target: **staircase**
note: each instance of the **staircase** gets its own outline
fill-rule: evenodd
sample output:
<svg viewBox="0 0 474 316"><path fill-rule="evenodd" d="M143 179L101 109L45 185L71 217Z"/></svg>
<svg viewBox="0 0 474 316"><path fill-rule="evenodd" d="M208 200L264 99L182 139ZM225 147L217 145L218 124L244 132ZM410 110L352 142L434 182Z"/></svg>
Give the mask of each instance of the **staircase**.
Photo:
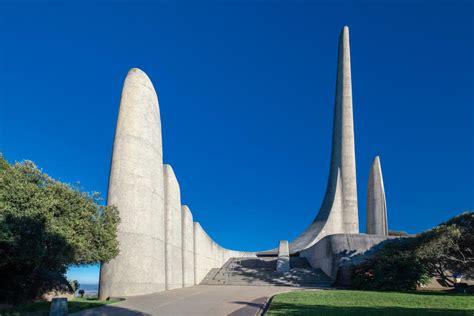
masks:
<svg viewBox="0 0 474 316"><path fill-rule="evenodd" d="M275 271L276 267L277 257L244 257L242 258L231 258L219 269L212 269L206 276L201 283L205 285L243 285L266 286L270 285L289 286L330 287L332 283L330 278L324 272L319 269L312 269L305 257L290 257L290 272L279 273Z"/></svg>

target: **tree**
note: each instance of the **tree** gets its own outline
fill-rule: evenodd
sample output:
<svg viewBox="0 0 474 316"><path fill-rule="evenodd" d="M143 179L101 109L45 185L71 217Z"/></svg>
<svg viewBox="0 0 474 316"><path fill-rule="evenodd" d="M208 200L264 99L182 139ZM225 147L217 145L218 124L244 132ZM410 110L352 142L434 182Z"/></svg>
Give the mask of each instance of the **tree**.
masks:
<svg viewBox="0 0 474 316"><path fill-rule="evenodd" d="M454 285L452 274L460 274L469 279L474 278L474 212L465 212L432 229L412 237L406 237L394 242L388 243L375 255L352 269L352 280L354 288L381 290L413 290L433 277L443 280L446 285Z"/></svg>
<svg viewBox="0 0 474 316"><path fill-rule="evenodd" d="M429 279L428 271L424 266L422 262L416 255L414 251L417 245L417 240L409 238L397 240L388 243L374 256L354 267L352 271L352 286L357 289L372 290L412 291L416 289L420 285L426 283Z"/></svg>
<svg viewBox="0 0 474 316"><path fill-rule="evenodd" d="M419 245L416 250L417 255L427 268L432 276L441 279L448 284L455 285L451 277L455 273L463 275L466 278L474 279L474 212L465 212L434 228L418 235Z"/></svg>
<svg viewBox="0 0 474 316"><path fill-rule="evenodd" d="M116 232L119 221L117 208L110 206L99 205L100 194L96 193L83 193L76 187L56 181L40 170L30 160L11 165L0 155L0 298L7 301L19 301L35 298L52 287L45 282L45 276L53 272L63 276L69 266L107 262L118 254L118 243Z"/></svg>

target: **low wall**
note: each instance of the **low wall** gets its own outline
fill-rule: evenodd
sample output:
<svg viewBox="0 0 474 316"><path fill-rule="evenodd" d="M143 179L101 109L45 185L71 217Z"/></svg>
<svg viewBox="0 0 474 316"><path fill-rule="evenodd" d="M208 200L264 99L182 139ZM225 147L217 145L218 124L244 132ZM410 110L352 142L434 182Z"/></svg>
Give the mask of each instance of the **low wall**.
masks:
<svg viewBox="0 0 474 316"><path fill-rule="evenodd" d="M396 239L397 237L375 235L357 234L333 234L325 237L311 247L300 252L300 257L305 257L313 268L320 269L324 272L336 283L343 285L350 285L350 266L361 262L373 254L388 240Z"/></svg>
<svg viewBox="0 0 474 316"><path fill-rule="evenodd" d="M255 253L251 252L242 252L225 249L211 239L207 234L199 223L195 221L194 226L194 268L195 284L199 284L211 269L220 268L229 259L233 257L256 257Z"/></svg>

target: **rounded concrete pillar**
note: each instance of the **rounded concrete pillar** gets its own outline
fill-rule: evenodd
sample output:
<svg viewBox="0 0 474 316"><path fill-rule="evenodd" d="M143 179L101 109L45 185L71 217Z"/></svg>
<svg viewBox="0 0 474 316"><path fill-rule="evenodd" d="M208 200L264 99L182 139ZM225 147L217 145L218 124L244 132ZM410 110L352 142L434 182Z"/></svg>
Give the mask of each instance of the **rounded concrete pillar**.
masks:
<svg viewBox="0 0 474 316"><path fill-rule="evenodd" d="M121 220L117 233L119 242L120 254L110 262L102 265L100 280L100 297L103 298L145 294L165 290L165 252L164 243L165 237L163 176L161 126L158 98L150 79L143 71L133 67L129 72L124 82L114 142L109 181L107 204L117 206Z"/></svg>
<svg viewBox="0 0 474 316"><path fill-rule="evenodd" d="M164 165L164 181L165 203L165 232L166 274L166 290L184 287L183 286L182 251L182 215L180 193L180 188L172 167L169 165Z"/></svg>

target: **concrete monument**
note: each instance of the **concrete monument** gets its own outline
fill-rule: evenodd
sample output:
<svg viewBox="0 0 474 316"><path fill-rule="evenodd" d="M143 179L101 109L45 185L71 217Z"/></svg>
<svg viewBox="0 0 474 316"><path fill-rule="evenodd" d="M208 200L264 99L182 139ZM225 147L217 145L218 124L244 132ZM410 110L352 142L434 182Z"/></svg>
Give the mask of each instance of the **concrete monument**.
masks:
<svg viewBox="0 0 474 316"><path fill-rule="evenodd" d="M332 139L332 149L329 176L325 195L319 211L312 224L298 237L290 243L290 253L297 253L312 246L326 235L341 233L359 233L356 174L354 132L352 98L351 65L350 61L349 30L346 25L341 31L339 40L336 81L336 92L334 106L334 115ZM277 249L272 249L261 254L276 253Z"/></svg>
<svg viewBox="0 0 474 316"><path fill-rule="evenodd" d="M383 235L373 236L359 234L351 72L349 29L345 25L340 34L338 52L330 169L326 192L319 211L313 222L301 235L291 242L281 241L278 248L257 253L228 250L213 241L198 222L193 222L193 216L189 208L181 205L179 184L171 166L163 165L161 125L158 98L150 80L144 72L135 68L130 70L124 82L112 156L107 204L117 206L121 219L118 230L120 254L110 262L102 265L99 290L101 298L137 295L196 285L206 280L219 283L218 276L223 276L227 280L227 269L243 262L246 257L247 265L239 271L253 271L259 267L265 267L269 277L254 284L269 284L273 278L278 278L278 284L311 284L325 279L335 281L339 262L345 253L360 253L386 239L386 207L379 161L372 169L369 191L371 202L367 209L372 217L367 233ZM251 282L247 275L240 279L234 278L234 282ZM294 262L296 274L291 276ZM308 271L307 267L320 270ZM268 265L274 265L274 269L268 269ZM268 257L263 260L255 257Z"/></svg>
<svg viewBox="0 0 474 316"><path fill-rule="evenodd" d="M384 235L388 235L387 210L384 186L380 161L379 156L376 156L373 161L370 171L368 185L366 211L366 228L367 234Z"/></svg>
<svg viewBox="0 0 474 316"><path fill-rule="evenodd" d="M150 80L146 74L137 68L130 70L124 82L117 125L115 135L110 173L107 203L118 207L120 214L121 221L118 228L118 238L120 245L120 254L109 263L102 265L100 279L100 297L136 295L166 290L165 265L165 213L160 112L156 93Z"/></svg>

